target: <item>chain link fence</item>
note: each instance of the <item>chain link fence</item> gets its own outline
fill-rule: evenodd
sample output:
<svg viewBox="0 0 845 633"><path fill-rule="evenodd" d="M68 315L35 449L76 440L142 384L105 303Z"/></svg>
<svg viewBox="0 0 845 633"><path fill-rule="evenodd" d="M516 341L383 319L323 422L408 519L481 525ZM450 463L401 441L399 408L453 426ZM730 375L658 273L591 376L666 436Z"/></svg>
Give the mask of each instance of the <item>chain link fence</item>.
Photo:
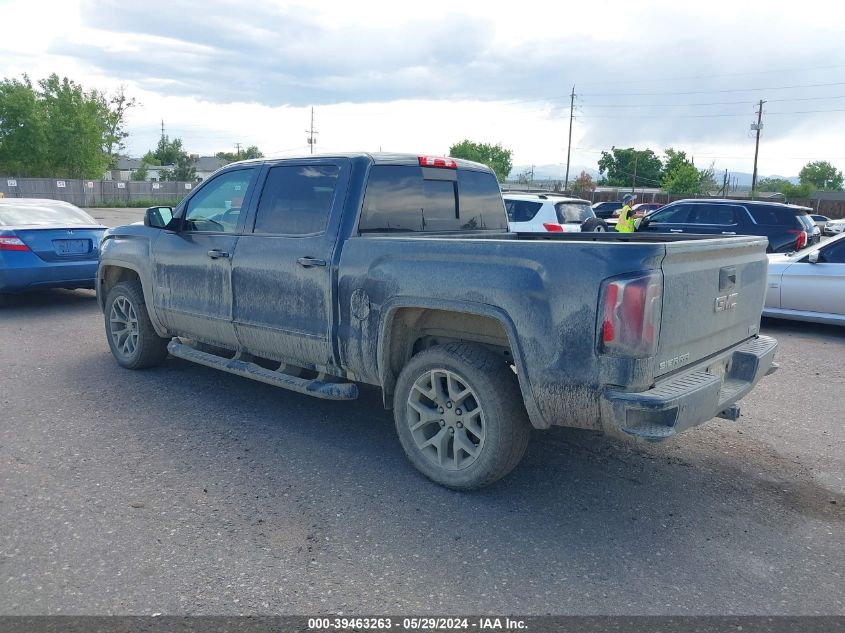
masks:
<svg viewBox="0 0 845 633"><path fill-rule="evenodd" d="M11 198L44 198L67 201L79 207L134 206L150 206L156 204L169 204L179 200L190 192L195 183L187 182L147 182L98 180L0 177L0 197Z"/></svg>

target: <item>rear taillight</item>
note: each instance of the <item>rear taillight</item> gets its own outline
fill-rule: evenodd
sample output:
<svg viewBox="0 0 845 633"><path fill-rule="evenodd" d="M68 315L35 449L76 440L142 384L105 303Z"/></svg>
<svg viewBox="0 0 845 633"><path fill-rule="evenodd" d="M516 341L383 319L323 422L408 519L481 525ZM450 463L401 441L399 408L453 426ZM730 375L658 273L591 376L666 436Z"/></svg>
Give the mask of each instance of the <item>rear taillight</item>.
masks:
<svg viewBox="0 0 845 633"><path fill-rule="evenodd" d="M452 169L457 169L457 164L455 160L451 158L430 156L418 156L420 166L424 167L428 167Z"/></svg>
<svg viewBox="0 0 845 633"><path fill-rule="evenodd" d="M17 237L0 236L0 251L30 251L29 247Z"/></svg>
<svg viewBox="0 0 845 633"><path fill-rule="evenodd" d="M542 224L546 230L550 232L563 232L563 228L561 224L547 223Z"/></svg>
<svg viewBox="0 0 845 633"><path fill-rule="evenodd" d="M807 245L808 239L807 231L794 229L789 231L790 234L796 235L795 250L801 250Z"/></svg>
<svg viewBox="0 0 845 633"><path fill-rule="evenodd" d="M602 296L601 331L601 347L604 352L641 357L654 355L657 347L662 306L662 274L658 272L633 278L621 279L606 282Z"/></svg>

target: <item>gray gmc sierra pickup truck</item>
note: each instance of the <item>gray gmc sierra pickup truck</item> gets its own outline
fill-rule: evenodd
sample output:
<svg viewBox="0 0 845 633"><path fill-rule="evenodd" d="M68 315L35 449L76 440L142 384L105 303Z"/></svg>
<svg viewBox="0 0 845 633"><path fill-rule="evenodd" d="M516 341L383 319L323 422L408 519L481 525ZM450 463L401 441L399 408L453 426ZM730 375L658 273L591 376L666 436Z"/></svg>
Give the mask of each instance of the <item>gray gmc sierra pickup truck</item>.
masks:
<svg viewBox="0 0 845 633"><path fill-rule="evenodd" d="M111 229L103 239L97 286L108 342L119 365L133 369L153 367L170 355L317 397L342 400L358 396L357 382L380 386L386 408L393 408L398 436L410 462L430 479L454 489L478 488L499 479L519 464L532 430L564 425L654 440L663 439L715 417L738 418L737 402L772 368L777 342L758 333L766 286L766 238L645 234L561 233L550 238L510 233L497 180L487 167L466 161L422 155L355 154L241 162L226 166L196 188L176 207L148 208L144 223Z"/></svg>

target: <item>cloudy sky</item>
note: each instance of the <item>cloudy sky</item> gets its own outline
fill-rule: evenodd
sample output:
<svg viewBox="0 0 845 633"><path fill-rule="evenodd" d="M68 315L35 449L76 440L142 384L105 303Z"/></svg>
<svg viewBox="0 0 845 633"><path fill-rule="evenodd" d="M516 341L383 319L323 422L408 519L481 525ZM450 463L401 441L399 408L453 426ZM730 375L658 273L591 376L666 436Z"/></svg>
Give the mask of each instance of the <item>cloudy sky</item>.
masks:
<svg viewBox="0 0 845 633"><path fill-rule="evenodd" d="M795 175L808 160L825 159L845 170L845 5L824 0L750 2L604 1L558 3L520 2L311 2L215 0L132 1L128 0L0 0L0 77L27 73L35 80L55 71L88 86L112 91L121 85L141 103L128 116L129 154L140 155L155 144L163 118L168 135L182 137L189 152L207 154L255 143L268 155L281 156L307 152L306 132L314 106L319 151L388 150L443 154L461 138L502 144L514 151L515 164L564 165L566 158L570 89L576 90L572 166L595 168L601 150L616 146L685 149L701 167L714 162L717 170L752 171L754 143L749 129L759 99L764 99L760 174Z"/></svg>

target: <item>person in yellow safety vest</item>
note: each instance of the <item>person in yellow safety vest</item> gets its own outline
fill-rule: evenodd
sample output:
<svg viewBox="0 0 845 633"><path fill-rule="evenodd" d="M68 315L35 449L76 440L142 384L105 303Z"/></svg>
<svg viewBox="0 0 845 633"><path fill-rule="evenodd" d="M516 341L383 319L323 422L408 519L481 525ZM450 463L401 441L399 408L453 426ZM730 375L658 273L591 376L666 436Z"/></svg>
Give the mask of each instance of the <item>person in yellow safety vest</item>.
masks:
<svg viewBox="0 0 845 633"><path fill-rule="evenodd" d="M615 231L620 232L631 233L635 231L635 225L631 205L635 202L636 196L632 194L625 194L623 198L623 206L620 210L618 220L616 224Z"/></svg>

